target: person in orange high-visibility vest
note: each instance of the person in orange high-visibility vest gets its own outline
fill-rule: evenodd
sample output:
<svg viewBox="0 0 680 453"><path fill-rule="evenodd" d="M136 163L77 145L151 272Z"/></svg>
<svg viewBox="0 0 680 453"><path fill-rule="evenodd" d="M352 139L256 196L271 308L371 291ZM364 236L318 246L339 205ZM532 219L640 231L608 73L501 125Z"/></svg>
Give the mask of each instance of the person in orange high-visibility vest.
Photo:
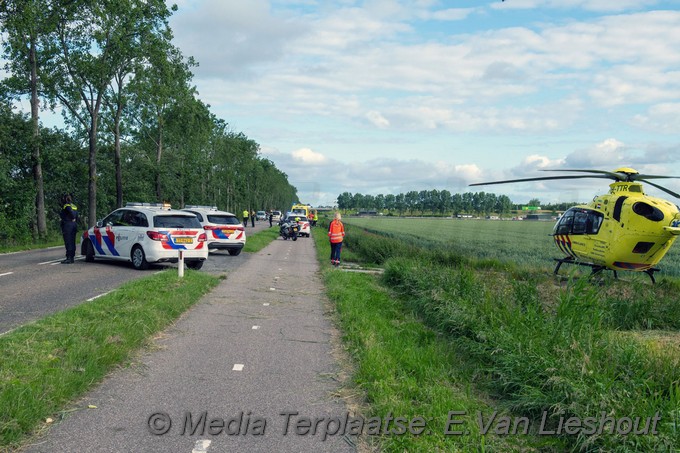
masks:
<svg viewBox="0 0 680 453"><path fill-rule="evenodd" d="M340 264L340 257L343 239L345 235L344 226L341 220L341 214L337 211L334 220L330 224L328 233L331 249L331 264L337 266Z"/></svg>

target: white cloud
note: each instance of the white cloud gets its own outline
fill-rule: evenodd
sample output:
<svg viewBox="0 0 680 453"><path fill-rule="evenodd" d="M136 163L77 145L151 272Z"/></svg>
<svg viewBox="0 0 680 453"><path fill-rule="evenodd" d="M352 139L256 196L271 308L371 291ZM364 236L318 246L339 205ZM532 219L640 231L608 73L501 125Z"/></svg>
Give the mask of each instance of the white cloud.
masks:
<svg viewBox="0 0 680 453"><path fill-rule="evenodd" d="M291 154L294 160L300 162L304 164L308 164L317 165L325 163L328 159L322 154L314 151L308 148L302 148L292 152Z"/></svg>
<svg viewBox="0 0 680 453"><path fill-rule="evenodd" d="M379 112L375 111L371 111L366 114L367 119L374 125L379 128L384 129L390 127L390 122Z"/></svg>

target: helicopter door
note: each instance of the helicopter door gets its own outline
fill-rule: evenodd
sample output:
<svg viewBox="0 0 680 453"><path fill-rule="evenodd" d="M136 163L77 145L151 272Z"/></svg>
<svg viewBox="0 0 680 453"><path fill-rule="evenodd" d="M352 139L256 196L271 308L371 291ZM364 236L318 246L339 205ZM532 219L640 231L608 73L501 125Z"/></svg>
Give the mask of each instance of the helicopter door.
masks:
<svg viewBox="0 0 680 453"><path fill-rule="evenodd" d="M604 259L604 254L606 250L606 242L597 237L605 215L597 211L581 208L569 208L554 227L553 234L556 244L560 250L574 258L580 258L597 261L599 259Z"/></svg>

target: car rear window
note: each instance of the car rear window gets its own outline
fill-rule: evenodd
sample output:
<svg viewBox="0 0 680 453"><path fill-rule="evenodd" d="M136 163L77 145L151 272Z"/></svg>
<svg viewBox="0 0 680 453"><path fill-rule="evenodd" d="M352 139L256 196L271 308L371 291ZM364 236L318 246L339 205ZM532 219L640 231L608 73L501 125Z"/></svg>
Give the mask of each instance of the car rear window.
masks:
<svg viewBox="0 0 680 453"><path fill-rule="evenodd" d="M192 215L154 215L154 227L159 228L202 228L196 216Z"/></svg>
<svg viewBox="0 0 680 453"><path fill-rule="evenodd" d="M214 214L210 215L210 213L207 217L209 222L211 223L223 225L240 225L241 223L238 218L232 215L224 215Z"/></svg>

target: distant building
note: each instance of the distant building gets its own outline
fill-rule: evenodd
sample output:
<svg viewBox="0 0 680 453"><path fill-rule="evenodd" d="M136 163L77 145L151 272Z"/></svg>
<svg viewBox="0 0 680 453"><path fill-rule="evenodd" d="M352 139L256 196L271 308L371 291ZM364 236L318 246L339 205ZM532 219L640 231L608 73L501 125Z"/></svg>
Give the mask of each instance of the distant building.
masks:
<svg viewBox="0 0 680 453"><path fill-rule="evenodd" d="M525 220L535 220L546 221L555 220L556 216L552 214L528 214L525 216Z"/></svg>

